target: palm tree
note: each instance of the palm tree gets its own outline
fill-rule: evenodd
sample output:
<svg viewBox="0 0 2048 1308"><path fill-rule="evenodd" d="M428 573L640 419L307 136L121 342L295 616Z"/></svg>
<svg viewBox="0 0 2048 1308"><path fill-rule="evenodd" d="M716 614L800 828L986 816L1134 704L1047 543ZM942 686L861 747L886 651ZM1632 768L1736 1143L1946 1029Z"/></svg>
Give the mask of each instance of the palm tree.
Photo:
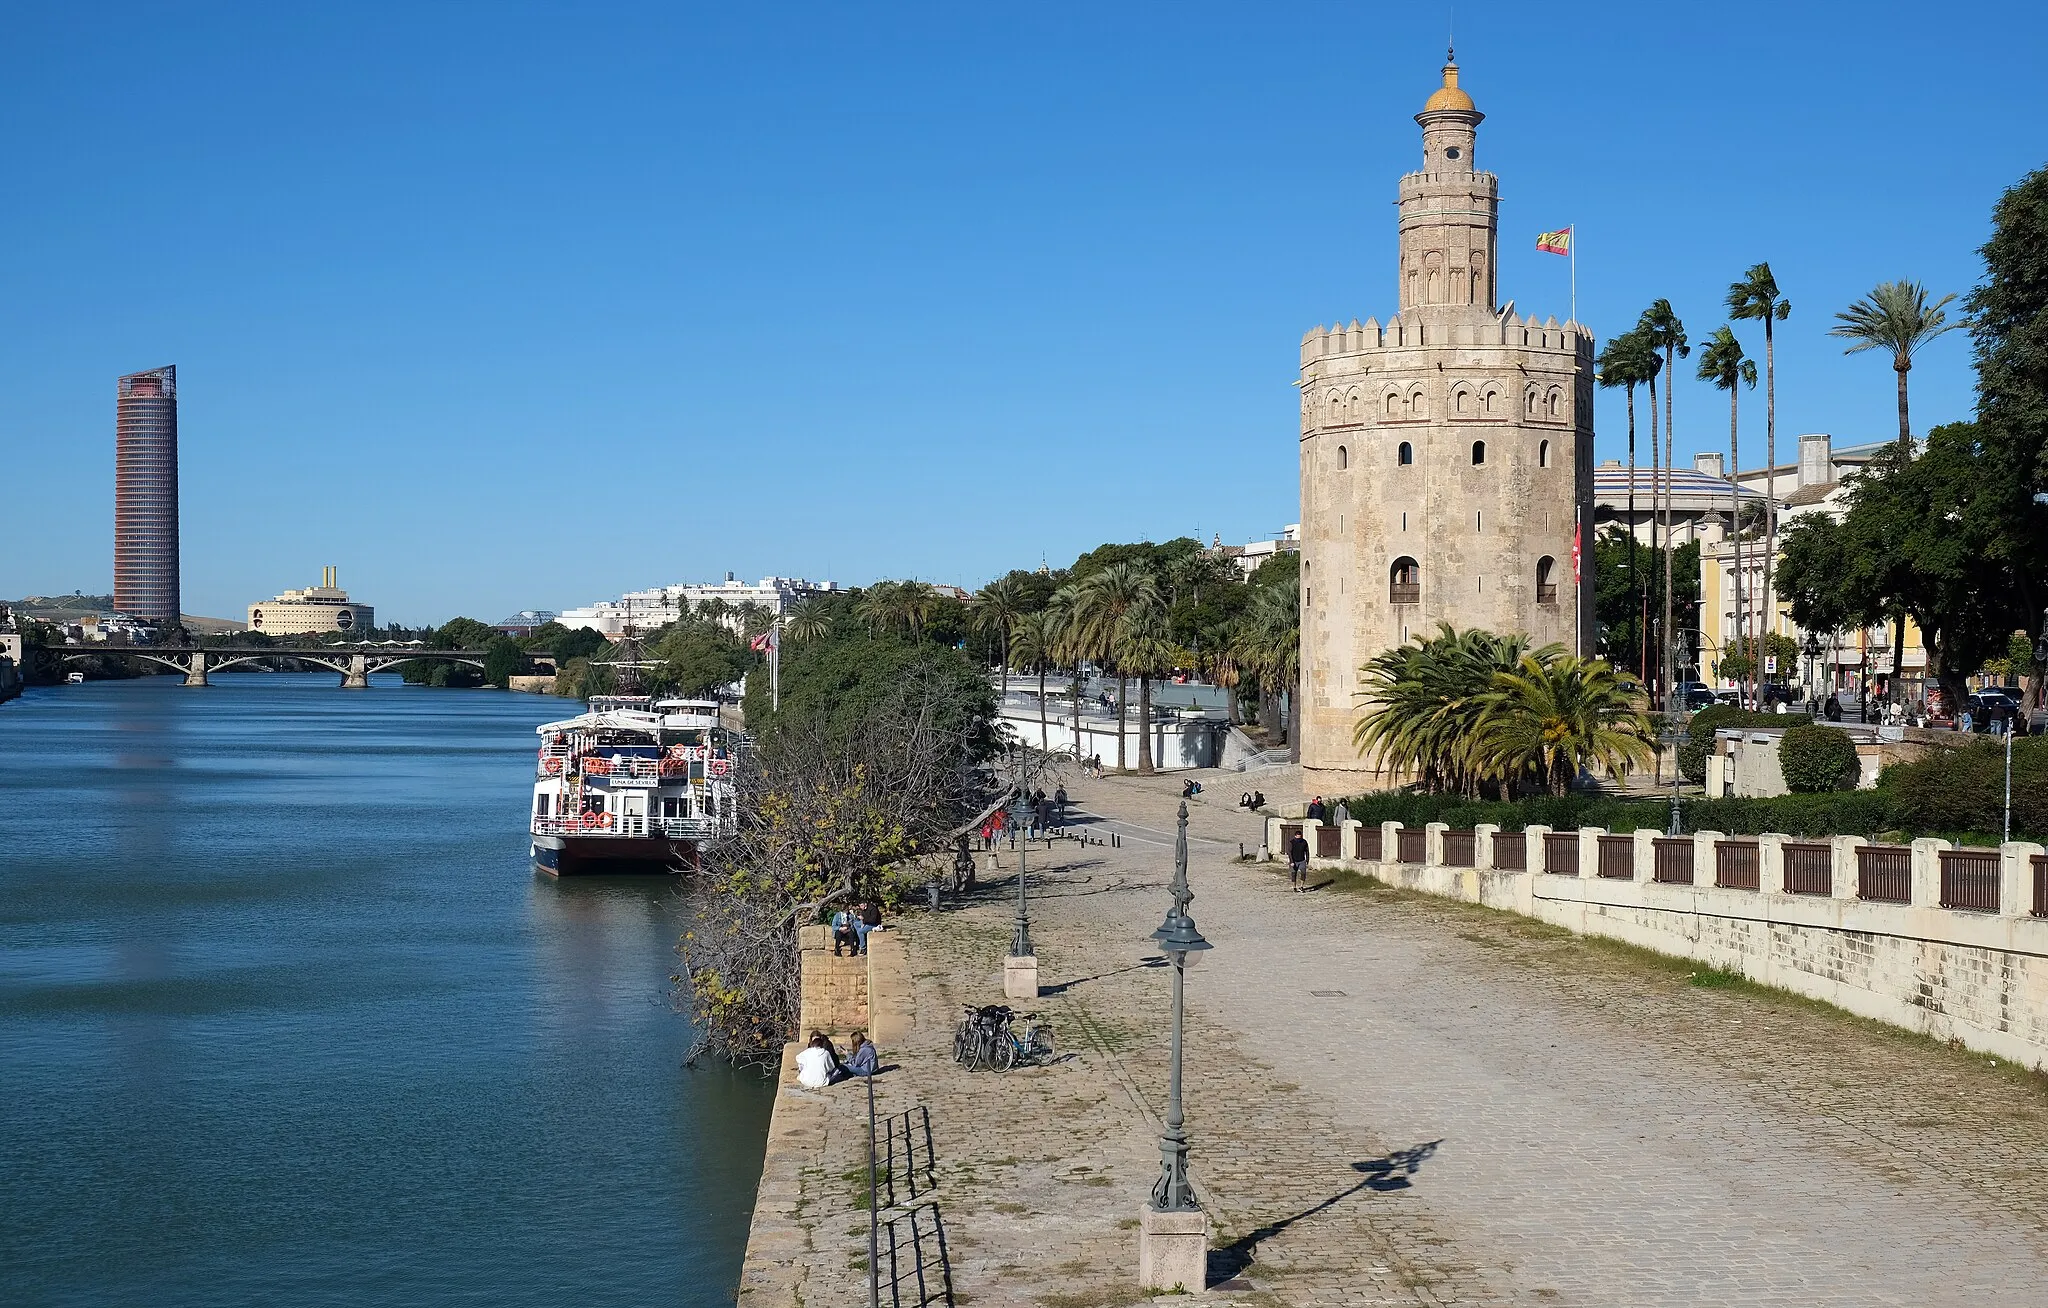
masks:
<svg viewBox="0 0 2048 1308"><path fill-rule="evenodd" d="M1908 405L1908 377L1914 353L1929 341L1964 324L1947 320L1944 308L1957 298L1952 293L1929 305L1924 287L1918 282L1903 280L1879 284L1869 295L1836 315L1838 323L1828 334L1853 342L1845 348L1845 355L1878 348L1891 350L1896 377L1899 433L1898 456L1901 466L1913 457ZM1893 662L1888 694L1897 701L1903 663L1904 617L1902 612L1894 617Z"/></svg>
<svg viewBox="0 0 2048 1308"><path fill-rule="evenodd" d="M1007 700L1011 631L1016 621L1025 611L1028 598L1020 583L1013 577L1006 576L987 583L971 600L974 626L976 630L996 632L999 638L1002 663L1001 685L1003 699Z"/></svg>
<svg viewBox="0 0 2048 1308"><path fill-rule="evenodd" d="M1164 602L1138 603L1126 610L1118 623L1115 640L1115 655L1119 671L1137 675L1139 683L1139 741L1137 770L1140 775L1153 774L1151 687L1154 678L1170 673L1180 652L1171 638Z"/></svg>
<svg viewBox="0 0 2048 1308"><path fill-rule="evenodd" d="M1016 659L1020 667L1035 671L1038 678L1038 695L1041 730L1041 753L1049 752L1049 729L1046 706L1046 682L1048 671L1058 662L1064 638L1062 612L1053 608L1017 614L1006 634L1007 655ZM1076 751L1080 740L1076 734Z"/></svg>
<svg viewBox="0 0 2048 1308"><path fill-rule="evenodd" d="M855 608L856 613L874 635L894 629L901 620L897 594L899 583L885 580L876 582L865 590Z"/></svg>
<svg viewBox="0 0 2048 1308"><path fill-rule="evenodd" d="M1087 577L1079 587L1073 619L1081 627L1080 642L1097 657L1115 664L1117 683L1117 769L1125 770L1125 733L1123 723L1128 672L1116 659L1119 631L1125 615L1133 609L1163 603L1157 582L1147 570L1132 561L1112 565Z"/></svg>
<svg viewBox="0 0 2048 1308"><path fill-rule="evenodd" d="M1049 601L1047 609L1057 627L1059 634L1055 646L1055 658L1073 664L1072 703L1074 748L1077 762L1084 761L1081 704L1085 678L1085 665L1091 654L1082 624L1075 617L1082 604L1080 584L1071 582L1056 589Z"/></svg>
<svg viewBox="0 0 2048 1308"><path fill-rule="evenodd" d="M813 597L804 599L791 607L784 619L784 633L793 641L801 643L823 638L830 630L832 620L823 603Z"/></svg>
<svg viewBox="0 0 2048 1308"><path fill-rule="evenodd" d="M1483 698L1473 750L1493 768L1535 776L1554 797L1568 794L1571 783L1589 763L1601 763L1614 776L1654 758L1647 718L1635 708L1631 689L1604 660L1580 658L1560 651L1524 655L1516 671L1496 673L1490 690Z"/></svg>
<svg viewBox="0 0 2048 1308"><path fill-rule="evenodd" d="M1670 526L1672 490L1673 402L1676 357L1689 357L1690 352L1684 328L1668 300L1659 298L1642 315L1638 329L1645 332L1653 347L1663 351L1665 358L1664 433L1664 482L1662 512L1664 523L1664 608L1661 635L1663 690L1668 697L1673 683L1672 563L1673 555ZM1738 470L1730 469L1731 477Z"/></svg>
<svg viewBox="0 0 2048 1308"><path fill-rule="evenodd" d="M1250 670L1258 678L1262 724L1270 729L1279 723L1265 721L1277 712L1283 693L1291 696L1282 739L1294 744L1299 707L1298 686L1300 670L1299 591L1290 587L1254 586L1252 602L1235 626L1231 654L1240 667Z"/></svg>
<svg viewBox="0 0 2048 1308"><path fill-rule="evenodd" d="M1629 573L1632 595L1637 598L1636 608L1641 608L1641 589L1636 556L1635 491L1636 443L1635 388L1642 383L1654 384L1659 365L1655 350L1639 328L1610 339L1597 361L1599 383L1603 388L1624 387L1626 391L1628 431L1628 489ZM1646 649L1645 643L1639 661L1639 675L1647 680Z"/></svg>
<svg viewBox="0 0 2048 1308"><path fill-rule="evenodd" d="M1771 469L1766 492L1767 534L1764 570L1765 604L1773 604L1776 543L1775 436L1775 396L1774 323L1789 318L1790 303L1782 297L1768 262L1752 266L1741 280L1730 285L1727 300L1730 316L1737 320L1755 320L1763 322L1766 345L1767 467Z"/></svg>
<svg viewBox="0 0 2048 1308"><path fill-rule="evenodd" d="M1716 329L1703 348L1697 376L1730 394L1730 465L1739 468L1738 413L1738 383L1745 383L1753 390L1757 379L1757 370L1728 325ZM1731 480L1731 536L1733 542L1737 636L1745 644L1750 643L1750 630L1745 592L1746 581L1741 533L1739 485Z"/></svg>
<svg viewBox="0 0 2048 1308"><path fill-rule="evenodd" d="M1361 668L1363 712L1353 726L1353 744L1361 758L1370 757L1379 770L1413 773L1425 791L1478 798L1483 782L1501 785L1503 799L1512 776L1476 750L1481 713L1497 675L1516 670L1529 648L1525 635L1499 636L1477 628L1461 632L1442 621L1434 634L1383 652ZM1544 660L1562 655L1563 648L1552 644L1538 653Z"/></svg>
<svg viewBox="0 0 2048 1308"><path fill-rule="evenodd" d="M1914 353L1932 339L1966 324L1948 321L1944 309L1957 297L1952 293L1929 305L1925 288L1918 282L1904 280L1879 284L1869 295L1835 316L1840 322L1828 334L1853 342L1845 348L1845 355L1877 348L1891 350L1896 377L1900 451L1902 458L1912 458L1912 445L1908 412L1908 377Z"/></svg>

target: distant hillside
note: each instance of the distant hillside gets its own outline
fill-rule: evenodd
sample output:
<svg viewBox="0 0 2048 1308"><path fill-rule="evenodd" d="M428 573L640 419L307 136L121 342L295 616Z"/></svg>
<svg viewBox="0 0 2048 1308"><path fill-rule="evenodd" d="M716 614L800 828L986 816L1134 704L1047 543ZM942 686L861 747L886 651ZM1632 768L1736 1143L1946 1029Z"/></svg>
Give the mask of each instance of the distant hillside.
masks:
<svg viewBox="0 0 2048 1308"><path fill-rule="evenodd" d="M88 595L74 593L66 596L30 596L14 601L0 601L15 612L49 622L72 622L100 613L113 611L112 595ZM242 630L246 625L244 621L222 619L185 613L183 620L186 629L196 635L211 635Z"/></svg>

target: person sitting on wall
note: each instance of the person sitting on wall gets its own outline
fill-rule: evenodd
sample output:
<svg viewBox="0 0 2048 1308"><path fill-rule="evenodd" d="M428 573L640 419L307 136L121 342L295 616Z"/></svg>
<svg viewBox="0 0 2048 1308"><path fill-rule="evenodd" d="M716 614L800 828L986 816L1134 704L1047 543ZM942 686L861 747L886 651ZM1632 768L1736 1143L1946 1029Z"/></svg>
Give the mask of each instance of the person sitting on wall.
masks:
<svg viewBox="0 0 2048 1308"><path fill-rule="evenodd" d="M1202 786L1197 782L1191 779L1184 782L1181 794L1181 799L1190 799L1202 792Z"/></svg>
<svg viewBox="0 0 2048 1308"><path fill-rule="evenodd" d="M1255 811L1264 807L1266 801L1262 791L1243 792L1239 803L1240 807Z"/></svg>
<svg viewBox="0 0 2048 1308"><path fill-rule="evenodd" d="M859 930L857 914L852 910L843 908L834 914L831 923L834 957L842 956L842 950L850 950L857 955L861 950L861 934Z"/></svg>
<svg viewBox="0 0 2048 1308"><path fill-rule="evenodd" d="M867 953L867 939L870 933L882 925L882 914L877 902L870 900L861 903L855 916L855 928L858 946L857 953L863 954Z"/></svg>
<svg viewBox="0 0 2048 1308"><path fill-rule="evenodd" d="M807 1047L798 1053L796 1060L797 1085L811 1089L822 1089L831 1084L838 1069L838 1061L832 1051L829 1040L821 1033L814 1032Z"/></svg>

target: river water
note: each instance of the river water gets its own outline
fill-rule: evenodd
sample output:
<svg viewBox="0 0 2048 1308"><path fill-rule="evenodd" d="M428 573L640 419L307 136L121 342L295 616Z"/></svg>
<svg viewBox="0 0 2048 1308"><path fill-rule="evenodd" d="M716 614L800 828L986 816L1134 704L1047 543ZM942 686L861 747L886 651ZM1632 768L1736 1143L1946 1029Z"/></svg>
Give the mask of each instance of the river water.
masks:
<svg viewBox="0 0 2048 1308"><path fill-rule="evenodd" d="M345 693L325 674L225 674L201 691L167 677L39 689L0 709L0 1303L21 1304L702 1305L732 1302L765 1139L770 1089L752 1075L680 1068L693 1032L667 1001L684 888L664 878L550 881L530 873L524 825L536 725L573 707L554 699L397 685Z"/></svg>

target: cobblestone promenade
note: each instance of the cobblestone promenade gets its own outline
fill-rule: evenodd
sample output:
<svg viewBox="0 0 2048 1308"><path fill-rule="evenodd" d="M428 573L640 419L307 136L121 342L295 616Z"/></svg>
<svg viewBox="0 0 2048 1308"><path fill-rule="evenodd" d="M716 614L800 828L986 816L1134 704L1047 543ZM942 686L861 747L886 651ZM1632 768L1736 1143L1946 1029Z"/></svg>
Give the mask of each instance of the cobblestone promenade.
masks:
<svg viewBox="0 0 2048 1308"><path fill-rule="evenodd" d="M2048 1303L2048 1092L2042 1079L1782 996L1693 983L1686 967L1483 909L1346 883L1290 895L1283 870L1235 863L1239 840L1256 849L1258 822L1233 809L1240 778L1209 773L1210 792L1191 805L1193 914L1216 947L1190 972L1187 1101L1196 1177L1216 1228L1218 1295L1257 1304L1915 1305ZM1061 843L1033 855L1033 924L1048 1015L1072 1059L1001 1076L960 1072L947 1055L959 1004L999 998L1014 854L969 908L906 921L914 1022L877 1087L884 1111L929 1104L955 1285L963 1302L1075 1308L1136 1302L1136 1219L1157 1173L1156 1118L1164 1097L1167 976L1145 938L1165 914L1178 777L1068 782L1096 832L1123 832L1122 849ZM806 1305L864 1302L866 1214L856 1208L865 1105L856 1085L824 1092L815 1147L797 1164L801 1239L783 1240L777 1267L750 1257L746 1303L770 1303L793 1280Z"/></svg>

